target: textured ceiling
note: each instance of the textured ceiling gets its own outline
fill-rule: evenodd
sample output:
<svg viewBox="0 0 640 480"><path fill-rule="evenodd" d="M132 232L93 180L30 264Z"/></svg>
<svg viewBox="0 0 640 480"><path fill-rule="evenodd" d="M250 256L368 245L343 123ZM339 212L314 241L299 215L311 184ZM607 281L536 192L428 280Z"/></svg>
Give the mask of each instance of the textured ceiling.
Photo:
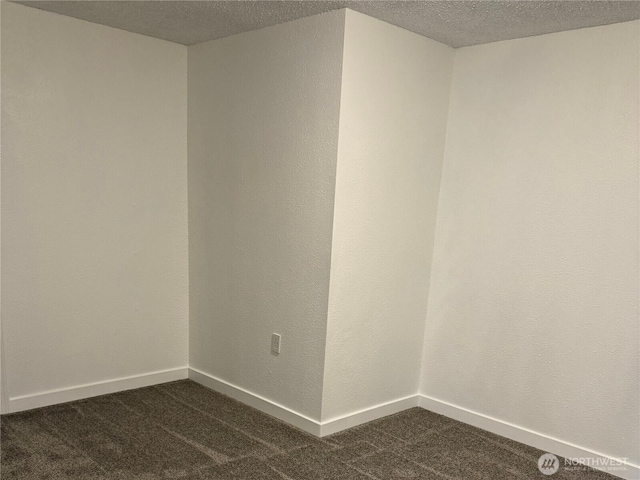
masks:
<svg viewBox="0 0 640 480"><path fill-rule="evenodd" d="M283 0L261 1L256 0L232 1L25 1L15 2L133 32L189 45L256 29L331 10L347 7L452 46L457 47L632 20L640 18L640 1L631 0L623 1L531 1L527 0L507 1L319 1L310 0L290 1Z"/></svg>

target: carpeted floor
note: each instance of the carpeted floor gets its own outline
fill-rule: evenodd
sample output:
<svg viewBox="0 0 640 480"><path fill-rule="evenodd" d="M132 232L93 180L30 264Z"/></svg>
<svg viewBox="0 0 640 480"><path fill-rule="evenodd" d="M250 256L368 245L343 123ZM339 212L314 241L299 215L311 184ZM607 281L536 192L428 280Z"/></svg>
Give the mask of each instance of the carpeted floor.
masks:
<svg viewBox="0 0 640 480"><path fill-rule="evenodd" d="M421 409L415 408L321 439L316 438L267 415L190 381L185 380L1 417L1 480L94 480L115 479L138 480L174 479L313 480L407 479L479 479L494 480L514 478L594 479L616 478L593 470L560 470L550 478L538 472L537 461L543 452Z"/></svg>

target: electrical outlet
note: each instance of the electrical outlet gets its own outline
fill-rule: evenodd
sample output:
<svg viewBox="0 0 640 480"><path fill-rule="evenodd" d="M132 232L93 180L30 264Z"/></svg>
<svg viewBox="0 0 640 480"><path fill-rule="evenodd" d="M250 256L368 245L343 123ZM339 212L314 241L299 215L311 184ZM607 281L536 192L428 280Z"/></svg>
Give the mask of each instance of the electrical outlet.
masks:
<svg viewBox="0 0 640 480"><path fill-rule="evenodd" d="M272 333L271 345L271 349L272 353L276 354L280 354L281 350L281 335L276 333Z"/></svg>

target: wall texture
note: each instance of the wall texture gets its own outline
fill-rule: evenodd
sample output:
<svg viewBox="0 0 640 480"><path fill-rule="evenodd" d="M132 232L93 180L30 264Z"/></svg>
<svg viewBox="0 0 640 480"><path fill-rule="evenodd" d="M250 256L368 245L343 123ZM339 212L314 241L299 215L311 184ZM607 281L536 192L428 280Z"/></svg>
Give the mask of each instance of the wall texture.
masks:
<svg viewBox="0 0 640 480"><path fill-rule="evenodd" d="M344 26L344 11L337 11L189 47L188 76L190 291L190 366L316 420L320 415L330 261ZM282 334L282 353L278 356L270 354L270 338L273 331Z"/></svg>
<svg viewBox="0 0 640 480"><path fill-rule="evenodd" d="M2 330L2 320L1 322L2 312L1 302L2 297L1 290L2 284L0 280L0 413L4 412L4 406L8 403L7 396L7 390L5 386L6 378L5 369L4 354ZM1 179L2 171L1 167L2 161L2 123L0 120L0 201L1 199ZM0 4L0 51L1 53L2 23L2 9ZM1 233L2 227L1 216L1 206L0 209L0 253L2 249L1 241L2 237ZM0 52L0 72L2 71L2 56ZM0 73L0 92L2 91L2 77ZM0 254L0 278L2 270L1 263L2 257ZM0 113L2 110L2 104L1 93L0 96Z"/></svg>
<svg viewBox="0 0 640 480"><path fill-rule="evenodd" d="M186 47L2 1L2 328L9 395L15 397L184 366L188 360L188 275L186 143Z"/></svg>
<svg viewBox="0 0 640 480"><path fill-rule="evenodd" d="M638 106L640 22L633 22L459 49L456 56L432 270L421 389L423 394L608 455L624 457L637 464L639 448L638 269L638 144L639 118Z"/></svg>
<svg viewBox="0 0 640 480"><path fill-rule="evenodd" d="M322 417L327 420L414 394L418 390L433 238L446 128L446 123L454 50L444 45L347 9L346 19L332 254Z"/></svg>
<svg viewBox="0 0 640 480"><path fill-rule="evenodd" d="M188 48L188 119L187 115L187 48L3 1L1 25L2 71L1 287L2 343L0 397L17 397L189 365L195 369L323 423L416 392L611 456L639 460L638 201L640 22L634 22L459 49L455 52L447 47L351 11L341 10ZM282 354L270 354L270 333L282 333ZM189 158L189 242L187 246L187 142Z"/></svg>

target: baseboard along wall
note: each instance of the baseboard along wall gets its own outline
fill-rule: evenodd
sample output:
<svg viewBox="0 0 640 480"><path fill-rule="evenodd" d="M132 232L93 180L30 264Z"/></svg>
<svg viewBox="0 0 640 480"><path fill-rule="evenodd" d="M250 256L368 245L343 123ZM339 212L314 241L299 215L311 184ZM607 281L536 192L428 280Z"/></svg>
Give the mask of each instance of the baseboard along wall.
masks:
<svg viewBox="0 0 640 480"><path fill-rule="evenodd" d="M155 385L188 378L188 366L172 369L158 371L126 377L87 384L61 389L52 390L23 396L9 397L7 402L3 406L2 414L12 413L64 403L107 394Z"/></svg>
<svg viewBox="0 0 640 480"><path fill-rule="evenodd" d="M123 391L155 385L188 378L206 387L235 399L320 438L414 407L420 407L425 409L559 456L571 459L581 459L592 467L627 480L640 480L640 466L619 460L574 444L558 439L424 395L412 395L321 422L197 369L188 366L122 378L10 398L2 405L4 414L13 413Z"/></svg>

